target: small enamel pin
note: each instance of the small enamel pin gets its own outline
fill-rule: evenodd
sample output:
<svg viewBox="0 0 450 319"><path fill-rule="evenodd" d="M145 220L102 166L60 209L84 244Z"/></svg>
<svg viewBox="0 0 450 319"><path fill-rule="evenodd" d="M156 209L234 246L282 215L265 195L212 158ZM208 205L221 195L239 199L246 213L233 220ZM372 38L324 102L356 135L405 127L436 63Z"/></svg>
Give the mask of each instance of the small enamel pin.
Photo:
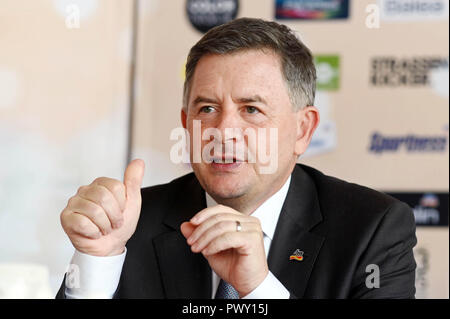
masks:
<svg viewBox="0 0 450 319"><path fill-rule="evenodd" d="M303 261L303 258L304 252L299 249L296 249L294 253L291 255L289 259L292 260Z"/></svg>

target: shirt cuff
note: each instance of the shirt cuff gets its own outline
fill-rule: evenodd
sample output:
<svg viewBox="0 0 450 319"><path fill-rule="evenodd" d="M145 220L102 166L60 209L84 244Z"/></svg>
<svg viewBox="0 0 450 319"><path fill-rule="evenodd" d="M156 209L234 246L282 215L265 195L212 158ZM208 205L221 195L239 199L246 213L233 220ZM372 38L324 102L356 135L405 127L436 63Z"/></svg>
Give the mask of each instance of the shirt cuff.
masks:
<svg viewBox="0 0 450 319"><path fill-rule="evenodd" d="M87 255L76 250L71 261L69 268L66 274L65 289L66 298L71 299L76 299L80 298L87 299L95 298L106 299L111 299L117 289L119 283L123 265L127 251L125 247L125 251L120 255L103 257Z"/></svg>
<svg viewBox="0 0 450 319"><path fill-rule="evenodd" d="M290 293L276 277L269 271L268 275L266 277L260 285L251 292L240 299L289 299Z"/></svg>

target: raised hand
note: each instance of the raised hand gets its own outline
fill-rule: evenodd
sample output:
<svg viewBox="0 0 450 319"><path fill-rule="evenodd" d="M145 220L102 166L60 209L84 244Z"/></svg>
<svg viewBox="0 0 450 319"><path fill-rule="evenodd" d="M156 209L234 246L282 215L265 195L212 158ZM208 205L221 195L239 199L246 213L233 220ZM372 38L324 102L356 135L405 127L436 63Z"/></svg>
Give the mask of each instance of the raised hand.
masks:
<svg viewBox="0 0 450 319"><path fill-rule="evenodd" d="M235 288L241 297L245 296L256 288L266 277L268 273L268 267L264 249L263 234L259 220L254 217L245 215L229 207L221 205L207 208L199 212L188 222L181 224L181 230L193 252L203 254L216 274ZM240 224L240 231L237 231L237 220Z"/></svg>
<svg viewBox="0 0 450 319"><path fill-rule="evenodd" d="M69 199L67 206L60 215L62 227L77 250L83 253L96 256L111 256L123 253L126 243L135 231L140 214L142 200L140 191L146 164L141 160L133 160L126 169L123 182L105 177L98 178L88 185L80 187L75 195Z"/></svg>

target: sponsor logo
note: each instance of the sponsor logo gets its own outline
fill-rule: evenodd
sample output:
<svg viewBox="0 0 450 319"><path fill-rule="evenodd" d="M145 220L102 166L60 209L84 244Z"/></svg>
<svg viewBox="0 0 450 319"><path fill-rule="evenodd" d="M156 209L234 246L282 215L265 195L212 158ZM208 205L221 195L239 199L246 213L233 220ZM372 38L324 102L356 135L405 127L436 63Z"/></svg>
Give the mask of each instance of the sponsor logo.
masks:
<svg viewBox="0 0 450 319"><path fill-rule="evenodd" d="M339 67L340 63L338 55L316 55L314 58L317 76L316 85L317 90L316 94L315 103L321 114L321 121L306 151L303 155L303 157L313 156L325 153L334 150L336 147L337 141L336 124L331 117L331 104L329 94L325 91L334 91L339 89Z"/></svg>
<svg viewBox="0 0 450 319"><path fill-rule="evenodd" d="M448 226L448 193L428 193L390 193L390 195L408 204L412 208L417 226Z"/></svg>
<svg viewBox="0 0 450 319"><path fill-rule="evenodd" d="M332 111L332 104L330 100L329 93L322 91L317 91L315 99L315 106L319 109L321 118L319 125L316 130L306 151L302 156L304 158L318 155L333 151L337 145L337 129L336 124L331 115Z"/></svg>
<svg viewBox="0 0 450 319"><path fill-rule="evenodd" d="M429 193L424 195L420 200L418 205L413 208L414 216L415 214L416 223L423 224L439 224L440 219L440 215L438 210L439 204L439 198L434 194Z"/></svg>
<svg viewBox="0 0 450 319"><path fill-rule="evenodd" d="M417 57L407 58L385 57L376 57L371 60L370 81L371 85L378 87L424 87L432 85L432 72L438 70L443 70L448 76L448 57Z"/></svg>
<svg viewBox="0 0 450 319"><path fill-rule="evenodd" d="M416 152L416 153L423 152L443 152L447 149L448 139L448 135L436 136L421 136L410 134L403 136L387 136L377 132L372 134L369 149L370 152L377 154L381 154L386 152L391 153L397 152L401 150L411 153Z"/></svg>
<svg viewBox="0 0 450 319"><path fill-rule="evenodd" d="M186 5L186 11L191 24L199 31L203 33L214 27L230 21L236 18L239 7L239 3L238 0L187 0Z"/></svg>
<svg viewBox="0 0 450 319"><path fill-rule="evenodd" d="M441 20L449 19L449 0L379 0L378 4L381 10L381 19L385 21L418 21Z"/></svg>
<svg viewBox="0 0 450 319"><path fill-rule="evenodd" d="M344 19L349 17L349 0L276 0L276 19L297 19L314 20L337 19Z"/></svg>
<svg viewBox="0 0 450 319"><path fill-rule="evenodd" d="M317 90L324 90L333 91L339 89L339 72L340 60L338 55L318 55L314 58L317 75Z"/></svg>

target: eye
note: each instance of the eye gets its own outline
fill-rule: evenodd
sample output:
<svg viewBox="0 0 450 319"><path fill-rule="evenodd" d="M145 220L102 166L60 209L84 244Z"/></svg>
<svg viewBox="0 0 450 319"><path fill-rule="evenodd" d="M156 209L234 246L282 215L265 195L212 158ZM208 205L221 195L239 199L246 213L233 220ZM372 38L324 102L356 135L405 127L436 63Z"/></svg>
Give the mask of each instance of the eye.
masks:
<svg viewBox="0 0 450 319"><path fill-rule="evenodd" d="M214 107L210 106L203 106L205 107L201 107L200 112L203 113L210 113L214 111L215 110Z"/></svg>
<svg viewBox="0 0 450 319"><path fill-rule="evenodd" d="M259 111L256 107L250 106L246 106L246 112L250 114L254 114L259 113Z"/></svg>

